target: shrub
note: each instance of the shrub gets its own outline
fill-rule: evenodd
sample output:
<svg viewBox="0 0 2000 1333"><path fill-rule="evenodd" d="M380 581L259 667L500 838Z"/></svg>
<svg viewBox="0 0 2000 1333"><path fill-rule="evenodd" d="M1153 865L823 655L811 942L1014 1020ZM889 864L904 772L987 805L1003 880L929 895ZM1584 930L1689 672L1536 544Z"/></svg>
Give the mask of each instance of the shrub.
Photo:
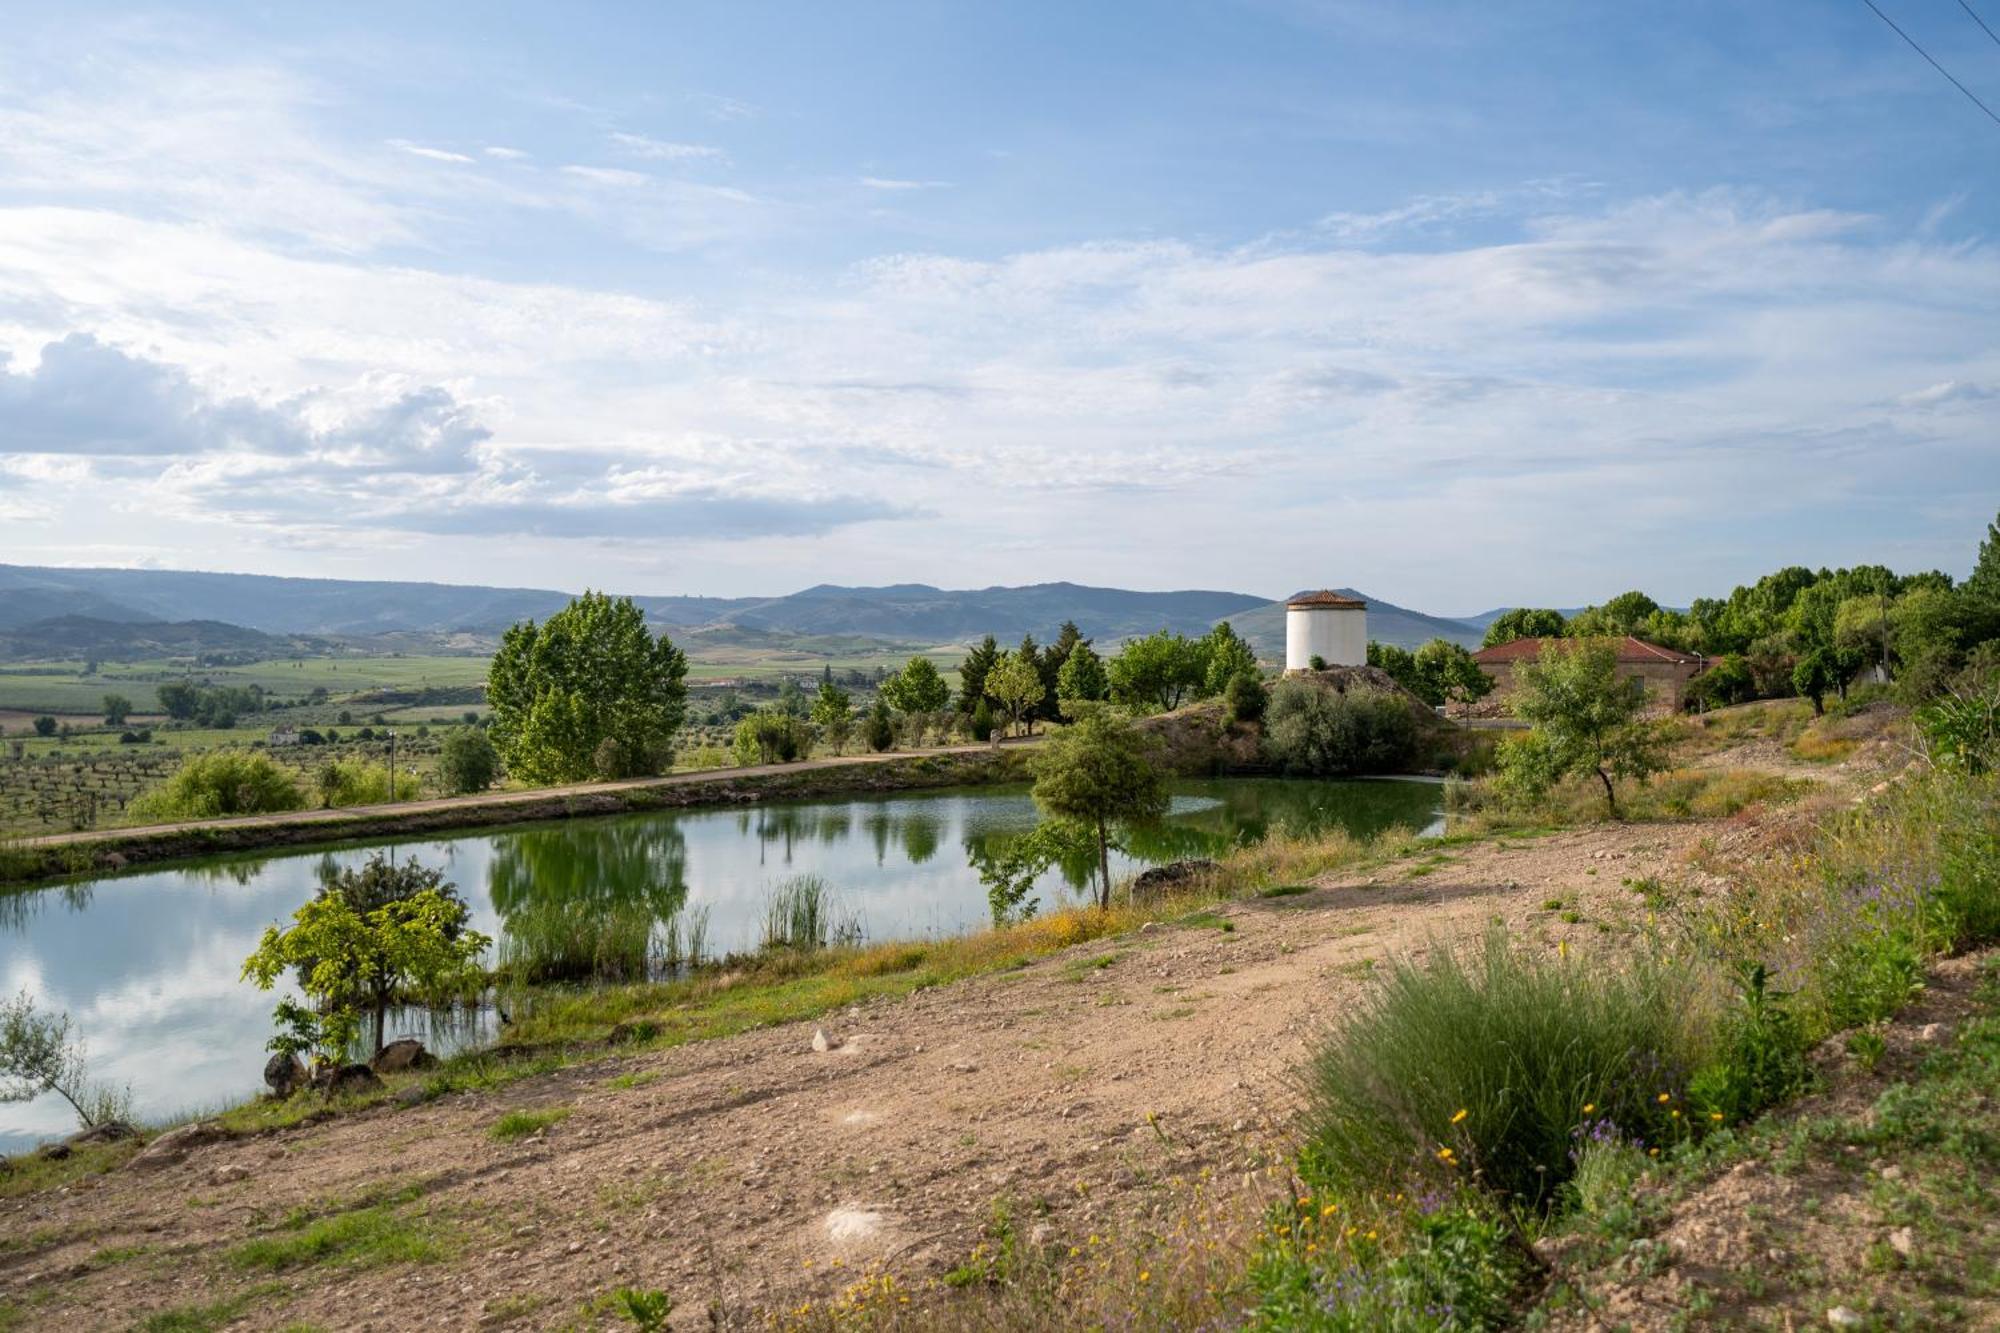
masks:
<svg viewBox="0 0 2000 1333"><path fill-rule="evenodd" d="M190 756L164 783L140 795L131 803L132 814L144 819L186 819L295 810L306 804L303 794L290 776L266 756L231 750L219 750Z"/></svg>
<svg viewBox="0 0 2000 1333"><path fill-rule="evenodd" d="M1789 995L1771 988L1767 969L1761 964L1744 964L1737 969L1738 1005L1724 1020L1718 1057L1695 1075L1690 1085L1690 1100L1704 1112L1732 1121L1741 1120L1792 1097L1805 1088L1809 1078L1803 1029L1788 1005Z"/></svg>
<svg viewBox="0 0 2000 1333"><path fill-rule="evenodd" d="M1269 693L1260 677L1250 672L1240 672L1230 677L1224 691L1224 698L1230 720L1240 724L1257 722L1263 718L1269 702Z"/></svg>
<svg viewBox="0 0 2000 1333"><path fill-rule="evenodd" d="M390 794L389 772L386 765L354 761L332 761L316 770L315 783L325 807L341 807L387 803L392 800L413 800L419 795L421 783L417 775L403 768L396 773L394 797Z"/></svg>
<svg viewBox="0 0 2000 1333"><path fill-rule="evenodd" d="M57 719L52 716L45 715L36 717L33 721L33 728L36 734L41 737L49 737L55 735L58 729Z"/></svg>
<svg viewBox="0 0 2000 1333"><path fill-rule="evenodd" d="M1417 755L1416 723L1406 703L1384 692L1368 690L1333 691L1312 680L1283 680L1272 693L1266 717L1265 750L1270 759L1290 774L1324 776L1407 770Z"/></svg>
<svg viewBox="0 0 2000 1333"><path fill-rule="evenodd" d="M497 774L498 764L497 751L485 734L477 730L464 729L453 731L442 743L439 762L439 772L448 791L455 794L468 794L482 791L489 787Z"/></svg>
<svg viewBox="0 0 2000 1333"><path fill-rule="evenodd" d="M970 717L970 730L974 739L982 743L991 739L997 724L990 705L982 696L975 706Z"/></svg>
<svg viewBox="0 0 2000 1333"><path fill-rule="evenodd" d="M1474 1175L1501 1197L1547 1207L1574 1169L1576 1151L1588 1139L1650 1142L1687 1127L1680 1103L1697 1053L1689 1017L1692 987L1686 973L1653 966L1620 972L1598 964L1520 952L1496 929L1481 948L1464 956L1440 949L1421 962L1399 962L1306 1067L1307 1139L1300 1166L1308 1181L1353 1196Z"/></svg>

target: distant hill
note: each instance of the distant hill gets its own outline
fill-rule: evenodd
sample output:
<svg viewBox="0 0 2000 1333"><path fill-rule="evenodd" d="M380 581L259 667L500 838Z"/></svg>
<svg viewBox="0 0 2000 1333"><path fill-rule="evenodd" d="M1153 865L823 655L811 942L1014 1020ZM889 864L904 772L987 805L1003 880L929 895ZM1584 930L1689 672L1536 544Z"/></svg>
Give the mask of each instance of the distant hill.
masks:
<svg viewBox="0 0 2000 1333"><path fill-rule="evenodd" d="M1348 587L1334 590L1367 602L1366 621L1370 639L1412 649L1438 636L1471 648L1478 648L1484 629L1462 620L1433 616L1403 608ZM1285 601L1278 601L1227 617L1235 631L1247 640L1262 660L1282 662L1285 651Z"/></svg>
<svg viewBox="0 0 2000 1333"><path fill-rule="evenodd" d="M109 620L158 622L217 621L270 633L353 636L498 630L521 619L544 617L563 606L571 594L549 590L148 570L72 569L0 565L0 629L24 625L73 612ZM1030 633L1046 639L1067 619L1075 619L1090 635L1116 639L1165 627L1197 634L1221 617L1259 606L1264 597L1220 591L1143 592L1055 583L954 591L915 583L870 588L821 585L778 598L634 597L655 624L688 628L726 626L787 635L856 635L907 642L952 643L992 633L1004 640Z"/></svg>
<svg viewBox="0 0 2000 1333"><path fill-rule="evenodd" d="M112 620L82 615L64 615L0 630L0 660L101 659L128 661L160 657L184 657L229 653L268 657L296 652L295 641L216 621L154 622Z"/></svg>

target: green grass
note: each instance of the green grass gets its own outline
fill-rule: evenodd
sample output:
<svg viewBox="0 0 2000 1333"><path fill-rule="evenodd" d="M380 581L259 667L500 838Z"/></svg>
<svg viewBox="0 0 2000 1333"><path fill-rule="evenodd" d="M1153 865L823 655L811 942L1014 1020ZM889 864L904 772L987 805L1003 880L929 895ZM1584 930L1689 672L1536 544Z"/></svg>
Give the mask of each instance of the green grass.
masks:
<svg viewBox="0 0 2000 1333"><path fill-rule="evenodd" d="M313 1266L374 1267L399 1263L429 1263L447 1258L455 1249L447 1230L430 1216L408 1214L396 1205L381 1204L308 1220L293 1219L286 1230L249 1241L231 1250L227 1261L237 1270L280 1273Z"/></svg>
<svg viewBox="0 0 2000 1333"><path fill-rule="evenodd" d="M573 1113L573 1107L554 1107L540 1110L521 1110L508 1112L499 1117L488 1130L489 1137L498 1142L515 1142L567 1120Z"/></svg>
<svg viewBox="0 0 2000 1333"><path fill-rule="evenodd" d="M1257 897L1271 899L1302 895L1313 891L1313 886L1306 884L1280 884L1257 890Z"/></svg>
<svg viewBox="0 0 2000 1333"><path fill-rule="evenodd" d="M261 1284L216 1301L185 1305L159 1311L143 1317L132 1326L136 1333L209 1333L226 1328L245 1314L255 1305L283 1297L284 1288L277 1284Z"/></svg>

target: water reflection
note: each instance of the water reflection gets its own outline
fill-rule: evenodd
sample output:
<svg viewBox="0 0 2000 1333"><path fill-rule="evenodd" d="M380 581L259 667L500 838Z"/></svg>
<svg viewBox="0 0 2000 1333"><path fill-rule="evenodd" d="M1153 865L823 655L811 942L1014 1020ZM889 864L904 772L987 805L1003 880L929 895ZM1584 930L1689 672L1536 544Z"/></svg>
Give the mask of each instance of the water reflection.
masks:
<svg viewBox="0 0 2000 1333"><path fill-rule="evenodd" d="M239 969L265 927L285 920L335 872L383 849L445 869L472 911L472 927L497 939L494 964L521 978L547 981L654 974L699 921L712 954L756 947L768 895L787 876L812 872L833 885L841 915L860 919L873 939L951 934L985 924L989 904L972 862L1030 831L1038 818L1025 787L933 793L579 820L359 847L231 857L0 897L0 995L26 990L44 1006L68 1011L89 1045L98 1075L132 1086L141 1115L156 1118L239 1099L258 1090L274 996L239 980ZM1302 832L1337 826L1363 836L1394 824L1422 828L1438 816L1440 791L1420 784L1303 782L1259 778L1179 784L1168 820L1135 836L1113 863L1114 877L1158 861L1218 853L1281 829ZM41 1102L0 1105L0 1152L71 1127L63 1108ZM391 1035L418 1035L444 1050L481 1039L490 1016L462 1015L440 1019L414 1011L396 1014ZM1087 856L1051 868L1034 889L1045 908L1076 900L1093 872Z"/></svg>

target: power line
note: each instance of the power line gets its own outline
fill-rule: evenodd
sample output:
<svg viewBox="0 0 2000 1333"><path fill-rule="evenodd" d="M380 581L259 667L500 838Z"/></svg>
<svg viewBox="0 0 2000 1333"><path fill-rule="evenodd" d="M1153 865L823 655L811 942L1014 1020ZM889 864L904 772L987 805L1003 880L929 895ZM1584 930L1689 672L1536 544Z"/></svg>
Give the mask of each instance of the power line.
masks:
<svg viewBox="0 0 2000 1333"><path fill-rule="evenodd" d="M1864 4L1935 69L1949 81L1990 119L2000 126L2000 116L1947 70L1891 19L1871 0L1863 0Z"/></svg>
<svg viewBox="0 0 2000 1333"><path fill-rule="evenodd" d="M1957 0L1961 7L1973 20L1996 44L2000 46L2000 34L1996 34L1985 22L1966 0Z"/></svg>

